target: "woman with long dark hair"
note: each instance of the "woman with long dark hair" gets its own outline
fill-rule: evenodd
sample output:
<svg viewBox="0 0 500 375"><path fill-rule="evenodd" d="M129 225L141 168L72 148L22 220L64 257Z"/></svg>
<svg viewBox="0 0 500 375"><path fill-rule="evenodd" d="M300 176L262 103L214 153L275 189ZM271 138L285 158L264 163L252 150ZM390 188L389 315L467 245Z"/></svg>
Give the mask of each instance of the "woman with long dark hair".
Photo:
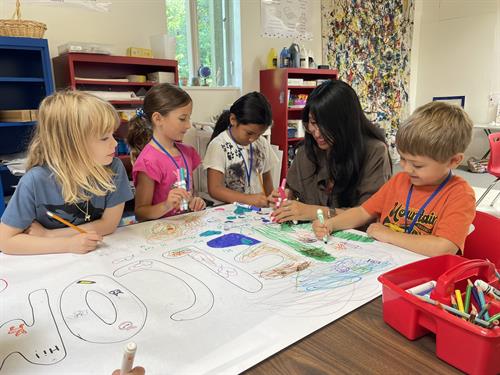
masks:
<svg viewBox="0 0 500 375"><path fill-rule="evenodd" d="M339 210L361 204L380 188L392 175L392 166L383 131L368 120L363 111L357 93L346 83L339 80L330 80L315 88L309 96L303 112L303 122L306 132L303 145L298 150L287 176L287 200L277 207L272 214L276 221L281 222L293 220L316 220L318 209L322 209L325 217L331 217ZM277 192L273 192L271 200L278 198Z"/></svg>

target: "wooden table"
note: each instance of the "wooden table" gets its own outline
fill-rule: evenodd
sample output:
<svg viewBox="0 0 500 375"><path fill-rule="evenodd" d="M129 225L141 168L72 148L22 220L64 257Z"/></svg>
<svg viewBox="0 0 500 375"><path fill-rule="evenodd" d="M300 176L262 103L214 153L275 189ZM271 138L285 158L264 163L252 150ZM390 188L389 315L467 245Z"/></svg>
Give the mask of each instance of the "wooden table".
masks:
<svg viewBox="0 0 500 375"><path fill-rule="evenodd" d="M380 297L359 308L253 367L243 374L250 375L301 374L313 375L324 374L463 374L435 356L435 337L432 333L414 341L410 341L387 325L382 319L382 302Z"/></svg>

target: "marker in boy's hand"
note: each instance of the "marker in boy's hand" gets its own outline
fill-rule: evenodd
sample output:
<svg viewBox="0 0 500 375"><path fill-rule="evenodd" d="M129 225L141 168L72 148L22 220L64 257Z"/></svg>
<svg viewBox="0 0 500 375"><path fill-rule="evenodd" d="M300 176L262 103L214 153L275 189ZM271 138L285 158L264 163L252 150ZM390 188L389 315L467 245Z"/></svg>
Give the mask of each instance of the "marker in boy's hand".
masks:
<svg viewBox="0 0 500 375"><path fill-rule="evenodd" d="M329 235L331 231L328 227L328 222L331 220L327 220L323 222L322 221L318 219L313 222L312 227L316 237L321 240L324 240Z"/></svg>

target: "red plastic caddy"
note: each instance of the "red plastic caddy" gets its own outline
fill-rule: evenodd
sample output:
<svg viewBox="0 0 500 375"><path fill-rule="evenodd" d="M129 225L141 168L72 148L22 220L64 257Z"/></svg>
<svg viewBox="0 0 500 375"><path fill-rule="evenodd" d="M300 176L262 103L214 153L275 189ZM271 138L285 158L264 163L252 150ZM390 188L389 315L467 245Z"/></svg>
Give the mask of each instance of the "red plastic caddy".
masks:
<svg viewBox="0 0 500 375"><path fill-rule="evenodd" d="M429 298L450 306L450 297L457 288L465 295L468 279L474 283L479 278L499 289L500 283L495 274L495 267L493 263L477 259L471 260L455 255L444 255L418 261L398 268L381 275L378 279L383 285L382 299L384 321L409 339L415 340L431 332L436 336L436 356L466 373L483 375L500 373L500 326L491 324L491 329L474 324L435 305L424 301L405 290L433 280L437 283ZM490 317L500 312L500 302L485 294L486 302L490 302Z"/></svg>

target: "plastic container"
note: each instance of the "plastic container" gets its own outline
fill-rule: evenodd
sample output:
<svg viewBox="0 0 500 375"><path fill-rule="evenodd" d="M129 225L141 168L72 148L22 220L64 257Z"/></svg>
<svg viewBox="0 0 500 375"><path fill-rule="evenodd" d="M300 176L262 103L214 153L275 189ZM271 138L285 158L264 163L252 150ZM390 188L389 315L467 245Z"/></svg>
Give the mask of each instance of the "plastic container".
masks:
<svg viewBox="0 0 500 375"><path fill-rule="evenodd" d="M431 332L436 335L436 356L451 365L467 373L473 374L492 375L500 373L500 327L486 328L473 324L434 305L421 300L405 290L432 280L437 280L436 288L431 293L430 298L449 304L450 294L453 290L458 289L465 292L468 278L473 282L479 278L498 288L500 283L494 274L494 268L491 263L481 260L470 260L454 255L444 255L426 259L403 266L381 275L378 279L383 285L382 292L384 321L409 339L414 340ZM486 301L491 303L489 311L491 315L498 313L500 309L500 303L485 295Z"/></svg>
<svg viewBox="0 0 500 375"><path fill-rule="evenodd" d="M98 54L102 54L111 55L111 45L107 44L96 43L76 42L68 42L64 44L59 46L58 47L58 51L59 55L67 53L83 53Z"/></svg>
<svg viewBox="0 0 500 375"><path fill-rule="evenodd" d="M290 65L290 55L288 50L285 46L280 53L280 68L288 68Z"/></svg>
<svg viewBox="0 0 500 375"><path fill-rule="evenodd" d="M152 52L154 58L161 58L175 60L176 58L176 40L175 36L172 36L165 34L156 35L150 36L150 43Z"/></svg>
<svg viewBox="0 0 500 375"><path fill-rule="evenodd" d="M277 53L275 49L273 48L271 48L267 56L267 67L268 69L272 69L277 68Z"/></svg>

